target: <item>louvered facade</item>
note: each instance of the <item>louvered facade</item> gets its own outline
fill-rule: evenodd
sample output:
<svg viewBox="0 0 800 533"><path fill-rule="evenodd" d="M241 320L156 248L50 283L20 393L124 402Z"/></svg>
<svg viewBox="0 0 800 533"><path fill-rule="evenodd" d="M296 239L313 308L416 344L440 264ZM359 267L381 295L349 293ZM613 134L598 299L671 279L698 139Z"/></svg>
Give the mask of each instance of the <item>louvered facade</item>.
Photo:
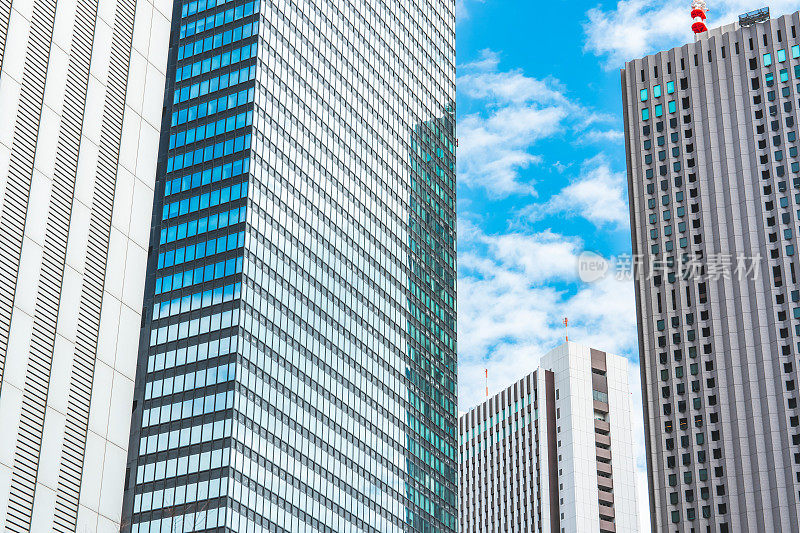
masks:
<svg viewBox="0 0 800 533"><path fill-rule="evenodd" d="M1 0L0 7L0 223L0 391L0 531L94 531L119 529L140 317L164 85L171 4L154 6L149 0Z"/></svg>

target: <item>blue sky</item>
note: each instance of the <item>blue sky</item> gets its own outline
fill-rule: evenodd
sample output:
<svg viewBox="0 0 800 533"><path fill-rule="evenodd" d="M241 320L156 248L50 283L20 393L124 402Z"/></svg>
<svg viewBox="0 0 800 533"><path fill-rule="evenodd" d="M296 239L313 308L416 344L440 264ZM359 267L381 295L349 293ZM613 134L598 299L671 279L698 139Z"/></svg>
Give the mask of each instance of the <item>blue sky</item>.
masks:
<svg viewBox="0 0 800 533"><path fill-rule="evenodd" d="M626 60L691 41L689 0L564 1L458 0L457 21L459 280L459 403L462 411L481 401L484 393L484 367L489 369L490 392L496 391L536 368L539 357L564 340L563 316L570 317L570 339L629 357L635 437L639 450L639 500L642 528L648 527L636 325L632 282L617 279L613 274L588 285L577 279L577 256L588 250L609 258L630 253L630 235L621 112L619 69ZM711 28L734 20L737 14L763 6L761 1L709 2L709 24ZM769 5L774 16L798 9L800 1L774 0Z"/></svg>

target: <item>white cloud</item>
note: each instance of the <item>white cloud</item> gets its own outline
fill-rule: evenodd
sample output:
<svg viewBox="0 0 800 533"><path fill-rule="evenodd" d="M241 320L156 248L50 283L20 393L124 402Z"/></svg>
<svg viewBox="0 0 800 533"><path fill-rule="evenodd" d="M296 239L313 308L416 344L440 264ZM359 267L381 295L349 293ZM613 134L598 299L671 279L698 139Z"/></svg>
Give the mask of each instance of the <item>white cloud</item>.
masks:
<svg viewBox="0 0 800 533"><path fill-rule="evenodd" d="M693 41L689 11L690 2L683 0L620 0L614 8L606 11L599 7L589 10L583 27L587 37L585 49L597 55L606 57L606 68L612 69L622 67L625 61ZM725 2L710 3L708 27L717 27L737 20L739 14L762 7L763 0L730 0ZM769 5L774 15L797 10L797 2L788 0L775 0Z"/></svg>
<svg viewBox="0 0 800 533"><path fill-rule="evenodd" d="M557 108L540 109L524 107L507 107L496 111L487 119L475 114L462 118L458 124L459 152L459 181L465 185L484 188L494 197L503 197L513 193L534 194L533 185L519 181L519 171L542 161L540 156L531 153L527 150L536 140L553 134L558 128L564 116L563 111Z"/></svg>
<svg viewBox="0 0 800 533"><path fill-rule="evenodd" d="M593 111L587 109L583 109L579 118L576 129L582 131L587 129L591 126L598 124L609 123L614 123L617 119L615 115Z"/></svg>
<svg viewBox="0 0 800 533"><path fill-rule="evenodd" d="M482 112L469 114L460 118L457 126L459 143L458 160L459 182L468 186L485 188L492 197L503 197L513 194L536 194L533 184L520 180L520 171L542 162L542 157L530 151L537 140L555 135L562 131L567 120L573 115L576 106L568 101L557 81L552 79L541 80L527 76L520 70L498 71L498 55L485 49L480 58L459 68L462 73L457 80L459 92L466 98L482 102Z"/></svg>
<svg viewBox="0 0 800 533"><path fill-rule="evenodd" d="M510 103L520 104L528 102L536 102L540 104L555 103L565 105L569 104L561 91L558 81L553 79L544 80L528 77L519 69L503 72L497 72L499 60L498 54L489 50L483 50L480 59L461 66L460 70L467 72L457 78L458 87L462 94L472 99L486 99L495 104Z"/></svg>
<svg viewBox="0 0 800 533"><path fill-rule="evenodd" d="M482 3L484 0L456 0L456 4L455 8L456 12L456 20L457 24L469 19L471 15L470 10L469 4L475 2Z"/></svg>
<svg viewBox="0 0 800 533"><path fill-rule="evenodd" d="M588 20L584 25L584 30L587 36L586 49L598 55L607 57L607 68L620 68L626 60L641 56L664 43L675 42L688 42L691 35L688 3L683 1L669 0L660 2L651 0L621 0L616 4L616 9L605 11L598 7L587 11Z"/></svg>
<svg viewBox="0 0 800 533"><path fill-rule="evenodd" d="M601 143L609 143L617 145L622 143L624 139L624 132L620 130L592 130L585 132L582 138L582 142Z"/></svg>
<svg viewBox="0 0 800 533"><path fill-rule="evenodd" d="M476 378L482 383L483 368L489 366L494 391L535 369L540 356L558 343L565 333L561 322L564 316L569 316L571 338L613 352L625 354L634 353L637 348L633 288L631 283L618 281L611 276L592 284L580 285L573 291L566 291L567 284L577 284L577 257L584 249L581 241L550 232L489 235L465 222L460 229L459 282L459 368L461 384L459 398L462 409L470 407L480 399L483 387L474 388Z"/></svg>
<svg viewBox="0 0 800 533"><path fill-rule="evenodd" d="M598 158L594 158L584 168L582 177L567 186L560 192L543 205L532 204L523 210L530 218L535 219L543 215L557 213L564 213L581 216L597 226L610 225L624 227L629 224L629 212L625 197L625 174L621 172L613 172L606 161L602 161L597 165Z"/></svg>
<svg viewBox="0 0 800 533"><path fill-rule="evenodd" d="M480 103L482 110L460 117L458 124L458 168L459 182L469 187L485 189L492 198L503 198L513 194L536 195L535 183L521 177L521 171L544 162L543 157L535 152L536 143L544 139L556 137L570 131L581 135L573 135L575 144L595 143L618 144L622 139L622 131L603 129L600 125L614 122L614 117L584 107L567 97L565 87L555 78L538 79L528 76L520 69L499 71L499 55L491 50L483 50L477 60L460 66L457 84L460 97Z"/></svg>

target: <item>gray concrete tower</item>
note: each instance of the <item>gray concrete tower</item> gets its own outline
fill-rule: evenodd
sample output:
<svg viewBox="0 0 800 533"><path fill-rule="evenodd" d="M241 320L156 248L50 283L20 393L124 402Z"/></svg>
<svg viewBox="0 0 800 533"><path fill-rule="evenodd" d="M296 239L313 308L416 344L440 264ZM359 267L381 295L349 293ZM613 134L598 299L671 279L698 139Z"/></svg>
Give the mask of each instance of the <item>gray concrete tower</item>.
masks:
<svg viewBox="0 0 800 533"><path fill-rule="evenodd" d="M654 531L798 531L800 522L800 412L797 405L800 304L796 242L800 204L800 164L797 145L797 109L800 86L799 13L772 19L762 10L742 16L739 22L701 34L695 42L626 63L622 75L633 249L637 267L636 286L650 494Z"/></svg>

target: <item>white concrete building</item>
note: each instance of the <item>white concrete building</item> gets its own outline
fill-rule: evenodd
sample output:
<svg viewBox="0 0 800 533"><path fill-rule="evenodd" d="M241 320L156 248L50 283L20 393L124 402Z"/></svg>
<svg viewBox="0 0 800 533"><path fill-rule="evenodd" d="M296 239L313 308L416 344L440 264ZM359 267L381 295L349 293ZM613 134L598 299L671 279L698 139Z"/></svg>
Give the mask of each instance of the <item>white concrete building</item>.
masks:
<svg viewBox="0 0 800 533"><path fill-rule="evenodd" d="M164 89L172 2L147 0L32 0L0 2L0 423L0 531L119 531L155 176Z"/></svg>
<svg viewBox="0 0 800 533"><path fill-rule="evenodd" d="M461 463L459 473L461 533L494 532L638 532L638 521L635 484L635 455L631 424L631 403L628 382L628 364L625 358L569 342L554 349L541 359L540 368L461 416L459 426Z"/></svg>

